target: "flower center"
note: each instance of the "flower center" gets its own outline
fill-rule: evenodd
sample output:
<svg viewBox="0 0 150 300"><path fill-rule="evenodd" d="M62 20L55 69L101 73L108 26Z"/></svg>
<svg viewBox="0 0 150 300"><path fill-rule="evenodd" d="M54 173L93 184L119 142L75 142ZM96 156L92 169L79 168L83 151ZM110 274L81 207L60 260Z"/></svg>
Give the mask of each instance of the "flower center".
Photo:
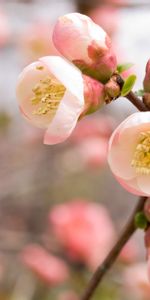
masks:
<svg viewBox="0 0 150 300"><path fill-rule="evenodd" d="M150 131L146 131L148 132L143 132L140 134L139 141L136 147L133 158L131 164L131 166L135 167L137 173L144 174L150 174Z"/></svg>
<svg viewBox="0 0 150 300"><path fill-rule="evenodd" d="M33 87L32 91L34 94L34 95L31 100L32 105L38 107L33 111L33 115L37 115L40 116L49 114L53 115L55 114L60 102L63 97L65 93L66 89L57 79L53 78L50 76L46 76L44 79L40 80L40 82Z"/></svg>

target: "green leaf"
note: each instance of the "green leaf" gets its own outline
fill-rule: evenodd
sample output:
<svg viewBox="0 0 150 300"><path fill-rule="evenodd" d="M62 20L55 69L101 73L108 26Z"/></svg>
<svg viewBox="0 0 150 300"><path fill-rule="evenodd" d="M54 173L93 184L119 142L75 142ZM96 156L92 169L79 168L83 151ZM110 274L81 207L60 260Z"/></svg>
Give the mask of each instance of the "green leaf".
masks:
<svg viewBox="0 0 150 300"><path fill-rule="evenodd" d="M125 81L122 88L121 95L122 96L126 96L132 89L135 83L137 77L135 76L137 75L132 74L134 75L130 75Z"/></svg>
<svg viewBox="0 0 150 300"><path fill-rule="evenodd" d="M135 92L136 96L143 97L144 95L144 90L141 89Z"/></svg>
<svg viewBox="0 0 150 300"><path fill-rule="evenodd" d="M132 63L126 63L124 64L120 64L117 66L117 70L120 74L121 73L131 68L134 64Z"/></svg>
<svg viewBox="0 0 150 300"><path fill-rule="evenodd" d="M142 229L146 229L148 224L148 222L146 218L146 217L143 212L140 212L136 214L135 219L135 223L136 227Z"/></svg>

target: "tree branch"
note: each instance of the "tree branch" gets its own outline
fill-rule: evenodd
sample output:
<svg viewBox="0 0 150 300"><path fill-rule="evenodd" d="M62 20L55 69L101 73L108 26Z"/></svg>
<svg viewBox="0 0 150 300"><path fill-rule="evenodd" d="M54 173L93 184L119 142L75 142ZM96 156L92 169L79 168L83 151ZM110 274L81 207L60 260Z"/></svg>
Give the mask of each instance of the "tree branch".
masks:
<svg viewBox="0 0 150 300"><path fill-rule="evenodd" d="M137 205L128 223L120 236L120 237L117 242L112 249L102 264L98 267L90 281L82 297L81 296L81 300L87 300L91 299L92 295L94 294L95 290L105 274L110 268L113 264L114 263L123 247L130 238L135 231L136 231L135 220L135 215L139 212L143 211L145 200L146 202L147 197L140 197Z"/></svg>
<svg viewBox="0 0 150 300"><path fill-rule="evenodd" d="M147 111L149 110L141 100L131 91L132 92L128 92L130 93L126 95L126 98L140 111Z"/></svg>
<svg viewBox="0 0 150 300"><path fill-rule="evenodd" d="M141 100L138 96L136 96L134 92L130 91L125 97L140 111L147 111L149 110L146 106ZM117 76L116 80L120 87L122 89L124 82L123 78L118 74L115 76Z"/></svg>

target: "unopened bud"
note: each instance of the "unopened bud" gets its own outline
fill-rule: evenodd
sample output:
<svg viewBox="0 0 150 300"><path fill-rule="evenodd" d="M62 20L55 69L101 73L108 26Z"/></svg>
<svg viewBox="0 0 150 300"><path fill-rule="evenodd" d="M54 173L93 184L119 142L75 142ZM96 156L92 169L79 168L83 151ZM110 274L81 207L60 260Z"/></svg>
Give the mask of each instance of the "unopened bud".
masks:
<svg viewBox="0 0 150 300"><path fill-rule="evenodd" d="M150 93L144 93L143 100L143 101L146 106L146 107L150 109Z"/></svg>
<svg viewBox="0 0 150 300"><path fill-rule="evenodd" d="M121 90L119 84L117 83L117 79L115 75L111 77L111 78L105 86L105 102L108 103L120 96L120 92Z"/></svg>
<svg viewBox="0 0 150 300"><path fill-rule="evenodd" d="M104 98L105 94L104 89L104 85L96 80L91 78L91 77L84 75L83 74L84 82L84 94L85 104L85 108L81 116L82 116L89 113L93 112L100 108L100 106L102 106L104 102Z"/></svg>
<svg viewBox="0 0 150 300"><path fill-rule="evenodd" d="M101 27L96 24L88 17L84 15L77 13L71 13L63 16L59 18L54 28L53 37L53 41L56 48L63 56L74 63L77 67L81 69L83 73L101 81L101 82L106 83L112 75L117 68L117 64L116 57L113 51L110 39L106 33Z"/></svg>
<svg viewBox="0 0 150 300"><path fill-rule="evenodd" d="M144 88L145 92L150 93L150 59L149 59L146 66L146 72L145 77L143 83Z"/></svg>

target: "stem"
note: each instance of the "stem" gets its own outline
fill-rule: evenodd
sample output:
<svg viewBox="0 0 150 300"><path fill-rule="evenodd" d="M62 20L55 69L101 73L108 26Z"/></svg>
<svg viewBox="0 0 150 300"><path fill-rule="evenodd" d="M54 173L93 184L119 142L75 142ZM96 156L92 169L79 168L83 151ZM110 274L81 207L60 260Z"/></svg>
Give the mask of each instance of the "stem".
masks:
<svg viewBox="0 0 150 300"><path fill-rule="evenodd" d="M143 211L145 200L148 198L146 197L140 197L137 205L131 217L128 222L128 223L120 236L120 237L108 255L104 261L97 269L91 279L82 297L81 296L81 300L87 300L91 299L92 296L95 291L95 290L105 274L110 268L113 264L117 258L118 254L119 254L123 247L132 235L136 230L137 229L135 225L135 215L139 212Z"/></svg>
<svg viewBox="0 0 150 300"><path fill-rule="evenodd" d="M146 106L141 100L138 96L136 96L131 90L125 97L140 111L147 111L149 110ZM119 83L120 88L122 88L124 83L124 81L120 75L118 74L117 73L117 78L116 78L118 85Z"/></svg>
<svg viewBox="0 0 150 300"><path fill-rule="evenodd" d="M131 91L132 92L129 92L126 96L126 97L134 106L138 108L139 111L147 111L149 110L141 100Z"/></svg>

